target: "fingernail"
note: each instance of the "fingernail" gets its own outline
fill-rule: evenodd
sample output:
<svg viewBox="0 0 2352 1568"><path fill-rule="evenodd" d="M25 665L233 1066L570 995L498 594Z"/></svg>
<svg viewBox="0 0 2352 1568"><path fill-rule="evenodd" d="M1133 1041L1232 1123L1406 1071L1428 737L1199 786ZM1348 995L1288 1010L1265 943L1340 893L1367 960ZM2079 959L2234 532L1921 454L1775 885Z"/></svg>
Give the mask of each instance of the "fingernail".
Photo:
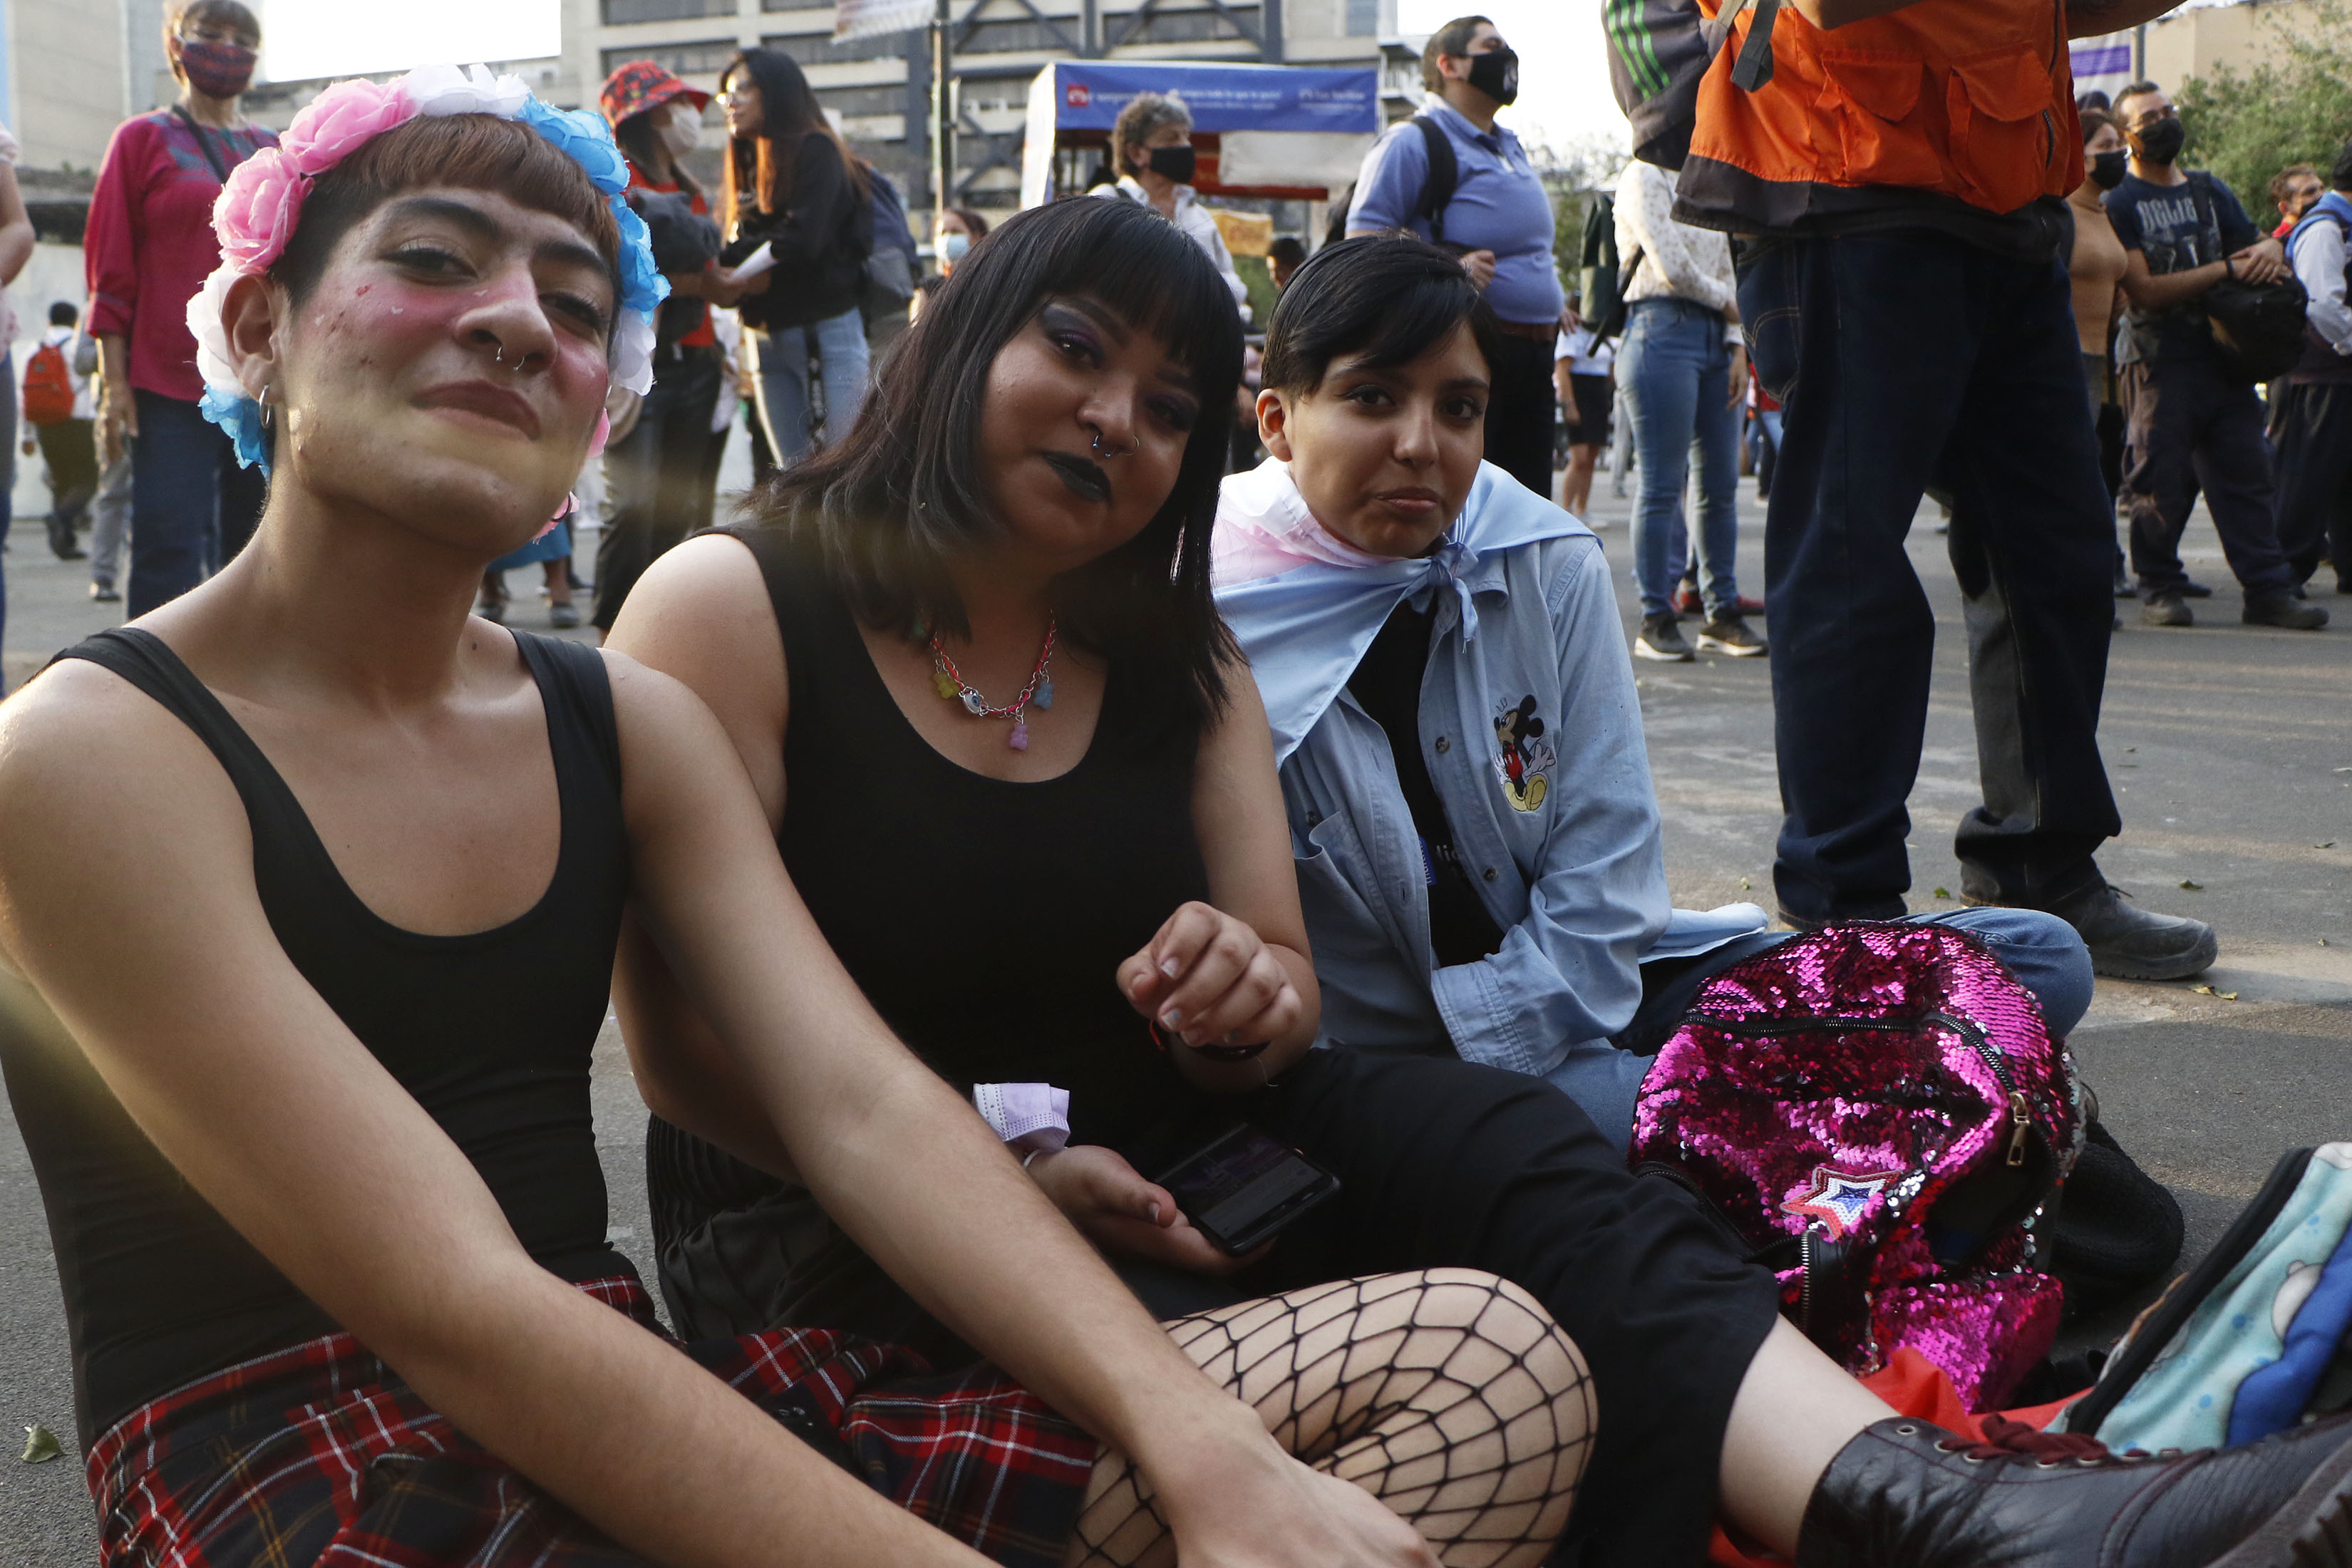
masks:
<svg viewBox="0 0 2352 1568"><path fill-rule="evenodd" d="M1148 1220L1156 1225L1159 1219L1160 1212L1160 1205L1155 1201L1148 1205Z"/></svg>
<svg viewBox="0 0 2352 1568"><path fill-rule="evenodd" d="M1161 973L1171 979L1179 974L1181 967L1178 961L1171 957L1162 959L1159 966Z"/></svg>
<svg viewBox="0 0 2352 1568"><path fill-rule="evenodd" d="M1171 1029L1181 1028L1183 1019L1183 1016L1181 1010L1171 1006L1160 1015L1160 1022L1165 1027Z"/></svg>

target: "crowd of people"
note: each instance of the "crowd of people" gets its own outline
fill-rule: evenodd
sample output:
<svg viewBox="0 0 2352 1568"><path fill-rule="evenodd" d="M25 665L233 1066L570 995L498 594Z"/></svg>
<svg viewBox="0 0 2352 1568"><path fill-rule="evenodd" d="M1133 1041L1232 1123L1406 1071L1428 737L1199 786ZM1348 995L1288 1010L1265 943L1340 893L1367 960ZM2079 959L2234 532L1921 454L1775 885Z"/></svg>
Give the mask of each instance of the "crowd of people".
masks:
<svg viewBox="0 0 2352 1568"><path fill-rule="evenodd" d="M1628 1169L1638 1094L1705 984L1824 926L1968 932L2061 1042L2089 1007L2094 973L2185 977L2216 956L2211 929L2130 904L2094 859L2122 825L2096 747L2123 502L2148 618L2184 625L2179 531L2201 489L2257 623L2318 626L2302 582L2346 552L2352 153L2265 239L2221 183L2181 170L2178 115L2151 83L2077 112L2057 30L2111 31L2155 0L1790 0L1771 38L1778 75L1734 83L1739 29L1700 84L1682 173L1635 163L1615 191L1622 322L1570 310L1544 184L1507 127L1521 61L1488 18L1448 22L1423 53L1427 110L1378 139L1332 238L1275 242L1265 321L1196 187L1192 111L1172 93L1129 102L1092 190L1000 221L950 208L921 284L899 195L843 140L789 56L747 47L720 73L718 190L690 168L711 100L650 61L614 69L593 111L561 111L481 67L331 86L275 134L240 114L260 26L240 0L184 0L167 24L181 100L120 130L91 212L89 319L51 315L53 543L113 504L131 620L73 646L9 700L0 736L0 1046L65 1281L79 1429L107 1564L963 1563L1392 1568L1697 1564L1722 1538L1806 1565L2280 1568L2325 1561L2352 1519L2352 1423L2324 1419L2251 1447L2119 1458L2089 1439L1959 1436L1891 1407L1785 1317L1781 1282L1680 1184ZM1641 460L1632 541L1643 658L1717 653L1769 659L1783 801L1774 931L1754 910L1675 910L1612 566L1580 510L1612 422L1612 379ZM1958 826L1966 910L1910 914L1906 801L1920 762L1932 621L1904 536L1933 486L1966 603L1984 798ZM1865 163L1819 83L1855 47L1966 89L1962 61L2001 50L2015 114L2083 135L1961 137L1941 115L1882 124ZM645 1104L655 1289L608 1242L588 1067L610 1001ZM2310 291L2311 346L2271 397L2278 458L2195 301L2292 273ZM1327 1182L1270 1241L1234 1241L1171 1173L1239 1139ZM585 474L604 484L591 644L508 629L507 571L539 565L557 626L577 626L572 521ZM1769 644L1735 570L1741 424L1769 442ZM745 404L766 477L731 518L716 516L719 453ZM2098 421L2119 403L2125 458L2103 481Z"/></svg>

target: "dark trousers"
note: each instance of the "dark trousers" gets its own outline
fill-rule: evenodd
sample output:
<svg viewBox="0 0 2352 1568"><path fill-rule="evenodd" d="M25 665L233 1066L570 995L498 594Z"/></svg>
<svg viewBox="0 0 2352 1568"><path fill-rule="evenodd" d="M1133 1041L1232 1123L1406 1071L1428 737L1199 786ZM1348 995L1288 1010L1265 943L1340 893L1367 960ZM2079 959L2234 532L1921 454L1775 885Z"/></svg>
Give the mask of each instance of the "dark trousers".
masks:
<svg viewBox="0 0 2352 1568"><path fill-rule="evenodd" d="M2249 595L2283 593L2294 584L2280 545L2274 511L2271 457L2260 404L2252 387L2224 376L2210 359L2188 356L2124 366L2127 426L2124 499L2130 521L2130 563L2144 599L2178 591L2189 581L2177 549L2200 487L2231 571Z"/></svg>
<svg viewBox="0 0 2352 1568"><path fill-rule="evenodd" d="M1556 390L1552 374L1552 344L1511 335L1497 335L1490 374L1492 382L1485 425L1485 458L1539 496L1549 499L1551 493Z"/></svg>
<svg viewBox="0 0 2352 1568"><path fill-rule="evenodd" d="M2309 580L2323 556L2331 562L2338 584L2352 584L2352 382L2284 385L2275 401L2271 426L2276 442L2276 527L2278 541L2296 584Z"/></svg>
<svg viewBox="0 0 2352 1568"><path fill-rule="evenodd" d="M97 491L99 478L92 420L71 418L35 427L41 452L47 468L53 504L47 520L51 549L65 556L76 547L75 532Z"/></svg>
<svg viewBox="0 0 2352 1568"><path fill-rule="evenodd" d="M1879 911L1909 889L1906 800L1917 775L1929 690L1935 622L1905 542L1928 484L1953 498L1948 547L1964 597L1983 804L1961 819L1955 845L1971 894L2046 907L2092 884L2095 847L2121 827L2095 739L2108 652L2113 536L2084 394L2067 276L2056 262L2027 263L1933 234L1826 237L1759 246L1740 267L1740 304L1760 383L1786 409L1765 537L1777 752L1785 813L1774 877L1782 909L1810 920Z"/></svg>
<svg viewBox="0 0 2352 1568"><path fill-rule="evenodd" d="M236 555L254 532L266 498L267 480L258 469L239 467L229 437L202 416L198 404L140 389L134 393L139 434L132 443L132 521L125 613L133 619L188 591Z"/></svg>
<svg viewBox="0 0 2352 1568"><path fill-rule="evenodd" d="M1579 1346L1594 1377L1601 1421L1570 1528L1584 1568L1654 1568L1702 1563L1714 1520L1722 1436L1739 1384L1778 1312L1778 1285L1769 1274L1738 1261L1676 1186L1627 1176L1623 1150L1606 1142L1571 1099L1538 1079L1444 1058L1394 1058L1335 1048L1313 1051L1253 1103L1249 1119L1335 1173L1342 1190L1281 1236L1271 1257L1236 1279L1252 1295L1370 1273L1453 1266L1482 1269L1519 1284L1540 1300Z"/></svg>
<svg viewBox="0 0 2352 1568"><path fill-rule="evenodd" d="M678 542L709 515L706 471L714 484L716 473L706 467L721 375L719 351L701 346L656 361L655 384L643 399L638 418L626 436L612 443L604 456L608 510L597 552L593 625L608 631L628 593L653 561Z"/></svg>

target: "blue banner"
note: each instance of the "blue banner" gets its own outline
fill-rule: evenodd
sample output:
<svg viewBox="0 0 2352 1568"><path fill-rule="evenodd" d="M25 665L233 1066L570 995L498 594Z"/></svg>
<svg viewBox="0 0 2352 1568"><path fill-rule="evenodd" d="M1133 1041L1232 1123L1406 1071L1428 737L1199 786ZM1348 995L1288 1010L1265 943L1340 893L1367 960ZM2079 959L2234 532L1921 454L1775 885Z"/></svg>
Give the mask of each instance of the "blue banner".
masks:
<svg viewBox="0 0 2352 1568"><path fill-rule="evenodd" d="M1058 128L1109 131L1121 109L1139 92L1177 93L1190 109L1198 132L1245 131L1373 132L1381 127L1377 73L1373 68L1338 68L1192 63L1067 61L1053 64Z"/></svg>

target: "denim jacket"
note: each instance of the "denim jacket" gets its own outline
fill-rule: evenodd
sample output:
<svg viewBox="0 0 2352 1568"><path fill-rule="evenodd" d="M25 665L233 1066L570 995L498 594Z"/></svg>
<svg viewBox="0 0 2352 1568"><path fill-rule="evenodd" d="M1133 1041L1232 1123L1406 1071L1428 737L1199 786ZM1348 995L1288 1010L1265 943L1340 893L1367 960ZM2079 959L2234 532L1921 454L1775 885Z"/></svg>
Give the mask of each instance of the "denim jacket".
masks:
<svg viewBox="0 0 2352 1568"><path fill-rule="evenodd" d="M1481 555L1460 577L1477 607L1475 637L1465 638L1457 596L1424 587L1437 608L1419 714L1424 757L1472 883L1507 939L1495 953L1476 963L1437 968L1431 946L1421 848L1384 731L1343 689L1280 768L1297 874L1323 1000L1322 1043L1423 1053L1450 1045L1463 1058L1537 1075L1550 1071L1575 1046L1603 1040L1629 1023L1642 994L1637 963L1664 931L1670 916L1661 834L1628 656L1600 542L1582 529Z"/></svg>

